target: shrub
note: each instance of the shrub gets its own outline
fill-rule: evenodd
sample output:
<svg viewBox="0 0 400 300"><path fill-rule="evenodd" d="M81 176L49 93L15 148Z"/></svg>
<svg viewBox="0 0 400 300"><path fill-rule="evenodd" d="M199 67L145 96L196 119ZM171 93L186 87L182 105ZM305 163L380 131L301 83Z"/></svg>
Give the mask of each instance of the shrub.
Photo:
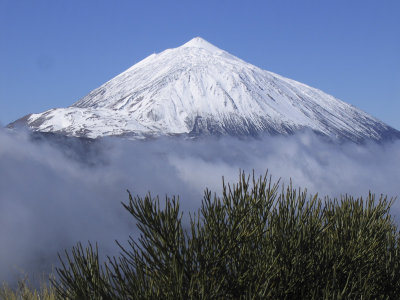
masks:
<svg viewBox="0 0 400 300"><path fill-rule="evenodd" d="M189 227L185 229L179 204L179 198L167 197L163 203L149 194L143 198L129 194L129 202L122 205L136 220L141 236L136 240L130 237L128 248L119 244L122 254L118 257L109 257L106 263L100 265L97 247L90 245L85 250L79 242L70 253L66 252L66 259L59 256L63 267L56 269L58 277L53 283L59 297L71 299L354 299L395 299L400 292L399 245L399 234L389 212L393 201L382 196L377 199L371 192L366 199L344 195L340 200L308 195L306 190L295 189L291 182L286 188L266 175L257 179L241 173L238 184L228 185L224 183L221 198L206 189L200 209L190 217Z"/></svg>
<svg viewBox="0 0 400 300"><path fill-rule="evenodd" d="M18 287L12 288L5 283L4 282L0 288L0 300L19 300L21 299L26 300L56 300L56 294L54 289L44 284L38 289L32 286L29 282L27 278L23 278L18 281Z"/></svg>

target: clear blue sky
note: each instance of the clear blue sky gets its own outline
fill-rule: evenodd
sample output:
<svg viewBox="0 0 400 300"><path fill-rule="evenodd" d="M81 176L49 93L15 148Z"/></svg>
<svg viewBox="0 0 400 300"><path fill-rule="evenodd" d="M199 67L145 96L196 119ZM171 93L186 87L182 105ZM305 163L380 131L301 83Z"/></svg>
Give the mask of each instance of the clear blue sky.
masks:
<svg viewBox="0 0 400 300"><path fill-rule="evenodd" d="M179 46L196 36L200 36L219 47L257 66L318 88L371 114L400 130L400 1L309 0L239 1L189 1L54 0L0 0L0 124L4 125L26 114L70 105L100 85L152 53Z"/></svg>

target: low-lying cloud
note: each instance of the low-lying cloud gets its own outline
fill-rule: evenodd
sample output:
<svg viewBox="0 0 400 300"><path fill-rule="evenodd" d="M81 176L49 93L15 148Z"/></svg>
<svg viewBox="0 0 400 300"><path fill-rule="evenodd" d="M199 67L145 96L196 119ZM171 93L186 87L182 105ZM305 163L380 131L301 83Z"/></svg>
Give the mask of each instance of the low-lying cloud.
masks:
<svg viewBox="0 0 400 300"><path fill-rule="evenodd" d="M0 281L11 281L23 271L31 275L49 271L52 265L57 262L57 253L70 248L77 242L97 241L103 254L117 254L114 239L124 241L135 232L135 224L119 202L128 200L126 189L143 197L149 190L154 195L180 195L183 209L192 211L200 207L203 191L207 187L216 192L221 192L222 175L229 182L236 182L240 168L248 173L254 169L257 175L263 175L268 168L274 179L282 178L285 183L291 178L296 186L305 187L312 193L336 197L346 193L364 197L369 191L394 197L400 194L400 141L378 145L373 143L364 145L327 143L311 133L303 133L288 137L279 136L240 140L233 138L186 140L175 138L164 138L146 141L130 141L110 138L82 148L77 152L74 147L66 148L54 143L32 140L28 133L0 131ZM393 215L400 213L400 205L396 202L392 210ZM80 154L87 150L91 151L82 158Z"/></svg>

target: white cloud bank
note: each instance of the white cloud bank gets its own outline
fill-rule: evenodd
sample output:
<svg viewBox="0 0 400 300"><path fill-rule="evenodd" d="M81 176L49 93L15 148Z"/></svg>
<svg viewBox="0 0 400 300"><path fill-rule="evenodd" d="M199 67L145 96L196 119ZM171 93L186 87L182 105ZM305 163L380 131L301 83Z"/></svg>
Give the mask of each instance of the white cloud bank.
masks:
<svg viewBox="0 0 400 300"><path fill-rule="evenodd" d="M221 176L230 182L235 182L241 169L249 173L254 169L260 176L268 169L275 179L282 178L286 183L291 177L296 186L305 187L312 193L318 192L322 196L338 196L345 193L357 196L367 195L369 190L392 197L400 194L400 141L380 145L374 144L359 145L351 144L339 145L325 142L310 133L304 133L289 137L265 137L260 140L227 138L191 141L172 138L138 142L115 139L107 139L88 148L92 151L83 159L76 159L76 152L62 149L52 143L32 141L27 134L0 130L0 281L10 281L23 270L31 275L49 271L51 265L57 262L57 253L69 248L79 241L98 241L104 254L115 254L117 250L113 240L126 241L129 234L134 234L135 228L133 221L119 202L128 200L126 189L143 196L149 191L162 197L173 194L180 195L182 206L186 211L199 208L205 187L217 192L221 191ZM396 202L391 213L397 215L400 211L400 205Z"/></svg>

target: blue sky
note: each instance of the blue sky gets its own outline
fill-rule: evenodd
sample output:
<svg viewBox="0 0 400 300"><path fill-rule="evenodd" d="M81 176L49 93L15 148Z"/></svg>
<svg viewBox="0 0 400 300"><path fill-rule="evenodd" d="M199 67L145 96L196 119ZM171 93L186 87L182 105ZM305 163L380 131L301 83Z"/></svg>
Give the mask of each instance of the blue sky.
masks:
<svg viewBox="0 0 400 300"><path fill-rule="evenodd" d="M369 113L396 128L400 129L400 11L400 1L316 1L285 0L279 1L170 1L34 0L0 0L0 124L4 125L26 114L70 105L92 90L152 53L179 46L196 36L200 36L217 46L257 66L318 88Z"/></svg>

